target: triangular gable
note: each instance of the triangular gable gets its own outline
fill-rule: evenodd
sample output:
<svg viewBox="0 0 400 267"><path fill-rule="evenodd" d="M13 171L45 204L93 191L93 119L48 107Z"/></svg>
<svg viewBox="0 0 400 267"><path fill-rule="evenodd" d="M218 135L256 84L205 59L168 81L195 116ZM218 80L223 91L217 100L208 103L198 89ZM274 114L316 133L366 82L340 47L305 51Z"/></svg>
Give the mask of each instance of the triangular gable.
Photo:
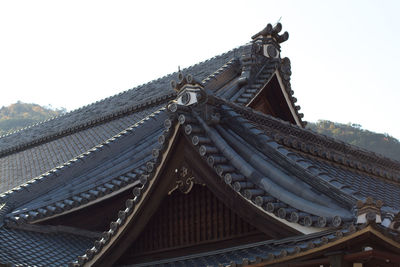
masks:
<svg viewBox="0 0 400 267"><path fill-rule="evenodd" d="M210 191L207 186L199 184L191 185L189 181L182 189L191 189L185 192L178 189L165 196L157 210L152 217L146 224L145 228L120 258L116 264L120 265L152 261L186 255L194 252L198 253L233 246L231 245L245 244L267 240L273 238L265 234L236 214L235 211L229 208ZM187 179L183 179L178 181L186 184Z"/></svg>
<svg viewBox="0 0 400 267"><path fill-rule="evenodd" d="M235 197L231 188L216 175L215 171L202 160L190 141L184 135L184 130L179 124L171 125L170 120L166 124L170 127L159 139L163 146L161 150L155 153L157 157L156 162L149 162L148 165L154 166L154 171L148 174L148 181L141 187L135 187L133 191L135 199L127 200L127 208L119 213L119 218L116 222L112 222L110 230L104 233L102 239L96 242L95 248L99 253L91 253L92 259L87 259L92 264L113 264L118 261L129 263L129 257L123 254L126 250L128 255L136 252L138 257L145 258L135 246L135 242L152 242L140 237L152 232L151 225L155 225L152 220L160 219L160 209L166 205L172 207L168 202L181 201L191 202L196 201L201 201L203 205L192 210L201 215L199 227L203 227L204 231L210 231L207 225L217 219L226 218L225 214L231 214L230 218L235 221L230 223L241 225L227 233L227 229L219 227L215 232L204 232L202 237L198 240L193 240L189 245L193 246L211 243L217 248L219 242L229 240L233 245L236 239L242 242L244 237L249 240L245 242L258 241L289 236L299 232L271 218L264 219L269 216L260 217L256 215L259 211L256 207L251 207L245 199ZM188 179L177 178L182 170L182 166L187 166L188 170L192 172L193 176L189 175ZM165 237L159 237L160 240L170 240L174 233L158 230ZM172 243L163 247L164 250L178 248L179 244ZM191 228L182 229L182 237L191 235ZM213 214L213 210L219 210L212 205L217 205L224 214ZM202 177L196 183L190 177ZM176 218L175 214L170 214L167 219ZM191 214L182 214L183 219ZM211 200L213 203L203 203ZM182 245L189 246L184 241ZM197 246L197 249L201 250L201 246ZM176 210L172 212L184 212ZM145 229L148 224L150 228ZM165 152L158 155L161 151ZM219 226L225 225L220 223ZM151 251L151 247L147 252Z"/></svg>
<svg viewBox="0 0 400 267"><path fill-rule="evenodd" d="M133 255L142 256L135 248L135 241L141 242L140 235L146 235L146 232L157 232L145 228L155 214L166 196L182 186L182 192L190 192L194 180L177 180L183 166L199 179L196 183L205 184L215 197L226 206L265 235L265 238L280 238L301 232L308 233L322 231L318 227L326 227L327 225L340 226L342 222L354 219L353 215L339 203L310 189L308 185L299 179L284 172L263 156L255 149L251 150L252 142L244 145L245 136L255 132L247 129L249 123L225 106L226 102L209 95L202 89L202 85L188 82L180 91L177 99L168 106L171 115L164 123L166 129L159 139L160 149L153 150L154 160L147 162L148 174L143 174L142 186L133 188L135 198L127 201L127 208L119 212L119 219L111 223L110 228L87 254L79 258L82 263L99 264L113 264L119 260L130 260L123 256L128 249L134 250ZM233 117L237 122L227 126ZM290 184L296 184L296 188L290 188ZM159 231L167 235L172 233ZM164 249L172 249L167 245ZM225 122L225 128L220 125Z"/></svg>
<svg viewBox="0 0 400 267"><path fill-rule="evenodd" d="M249 106L256 110L273 116L297 125L302 127L306 124L302 120L303 114L299 113L300 106L294 104L298 101L293 95L290 82L291 71L290 60L287 58L281 58L280 51L280 44L288 39L288 33L279 34L283 26L279 23L273 27L270 23L260 32L252 37L252 41L247 47L241 56L240 61L242 66L240 76L238 83L241 87L237 94L230 100L239 104Z"/></svg>
<svg viewBox="0 0 400 267"><path fill-rule="evenodd" d="M302 123L298 114L296 114L295 108L289 95L286 90L280 74L276 71L255 97L246 105L253 109L280 119L290 122L299 126L302 126Z"/></svg>

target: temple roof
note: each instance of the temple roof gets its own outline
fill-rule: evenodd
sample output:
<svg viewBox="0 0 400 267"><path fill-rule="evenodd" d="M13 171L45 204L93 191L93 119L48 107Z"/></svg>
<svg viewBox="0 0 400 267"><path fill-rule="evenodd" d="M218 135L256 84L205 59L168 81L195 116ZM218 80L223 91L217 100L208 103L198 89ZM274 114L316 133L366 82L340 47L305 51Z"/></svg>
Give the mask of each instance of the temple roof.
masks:
<svg viewBox="0 0 400 267"><path fill-rule="evenodd" d="M84 253L89 246L93 243L94 238L80 236L75 234L52 231L48 230L43 232L21 230L17 229L12 229L0 228L0 262L4 264L9 264L12 266L65 266L76 258L76 255Z"/></svg>
<svg viewBox="0 0 400 267"><path fill-rule="evenodd" d="M79 109L0 138L0 222L0 238L9 249L14 248L15 258L11 257L8 252L0 252L0 262L25 265L36 257L49 264L70 265L94 264L100 262L113 246L122 240L142 209L152 201L150 197L167 178L160 178L172 153L180 141L186 148L176 153L185 154L194 165L202 163L210 174L203 181L207 186L221 190L242 203L263 220L274 222L303 235L281 240L275 240L145 264L143 266L156 264L168 266L174 262L181 264L224 264L249 262L264 261L285 250L285 256L303 252L309 248L311 242L327 243L349 233L357 232L353 226L374 221L378 228L390 232L389 238L395 239L400 225L400 163L305 129L290 82L290 59L280 57L280 43L287 39L287 34L279 35L280 26L268 26L250 43L183 70ZM129 191L129 198L110 222L110 226L99 238L77 236L70 232L37 232L30 226L62 216L73 216L74 212L108 200L115 196ZM37 245L37 250L20 245L31 242ZM49 256L61 250L69 255Z"/></svg>
<svg viewBox="0 0 400 267"><path fill-rule="evenodd" d="M357 184L361 176L379 187L378 183L390 183L395 193L387 198L395 197L400 186L396 181L398 176L398 163L358 149L354 147L345 146L349 154L361 153L366 157L375 159L376 168L386 168L378 174L373 174L372 169L365 168L360 172L363 161L350 163L324 157L324 153L311 149L304 149L301 142L305 142L312 135L316 138L321 138L318 134L269 116L209 95L200 97L206 101L192 106L177 105L174 101L167 107L172 114L164 123L165 129L159 140L159 146L153 156L155 157L146 164L151 167L146 174L147 180L134 193L133 198L121 212L119 219L113 223L109 231L100 238L90 252L79 259L82 263L100 260L100 255L109 249L109 245L118 240L135 214L136 210L141 208L148 191L157 183L159 172L180 131L185 132L185 137L192 147L222 181L231 188L231 192L245 199L250 206L258 207L265 215L273 218L307 235L320 232L330 228L346 229L357 223L364 214L362 206L364 202L375 205L371 197L380 198L381 190L362 192L352 186ZM373 219L380 223L386 220L385 227L394 231L393 239L398 233L392 227L400 207L396 201L390 201L379 205ZM279 131L283 129L303 133L298 136L299 146L281 145L267 129ZM337 149L326 150L325 153L337 153L345 144L323 137ZM256 115L257 122L246 119ZM313 163L313 161L324 162L319 165Z"/></svg>
<svg viewBox="0 0 400 267"><path fill-rule="evenodd" d="M88 151L158 110L177 95L170 85L170 80L178 74L173 73L166 76L78 109L17 131L8 135L0 136L0 192L3 193L66 163L70 160ZM240 54L244 47L239 47L228 52L192 66L184 70L191 73L201 80L205 79L215 72L231 59Z"/></svg>

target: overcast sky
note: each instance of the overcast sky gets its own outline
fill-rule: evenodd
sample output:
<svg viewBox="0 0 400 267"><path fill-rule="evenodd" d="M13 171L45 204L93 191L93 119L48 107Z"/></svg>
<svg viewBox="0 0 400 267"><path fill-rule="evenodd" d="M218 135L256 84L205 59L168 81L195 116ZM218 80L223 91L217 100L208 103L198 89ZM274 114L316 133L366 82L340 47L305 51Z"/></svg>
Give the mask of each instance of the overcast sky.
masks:
<svg viewBox="0 0 400 267"><path fill-rule="evenodd" d="M289 40L282 45L282 56L290 57L292 64L292 86L307 121L326 119L344 123L359 123L366 129L384 133L400 138L399 108L400 92L399 88L400 34L399 1L233 1L53 1L0 1L0 106L20 101L67 108L71 110L168 74L177 70L178 66L185 67L219 54L250 41L251 36L265 27L267 23L275 23L280 19L284 30L289 32Z"/></svg>

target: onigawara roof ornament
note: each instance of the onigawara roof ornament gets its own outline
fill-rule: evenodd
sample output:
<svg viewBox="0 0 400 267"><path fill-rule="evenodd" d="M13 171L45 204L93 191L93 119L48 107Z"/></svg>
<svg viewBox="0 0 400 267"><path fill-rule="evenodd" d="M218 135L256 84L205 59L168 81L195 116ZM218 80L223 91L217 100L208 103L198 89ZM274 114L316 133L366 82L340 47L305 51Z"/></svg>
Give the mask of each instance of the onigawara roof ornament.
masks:
<svg viewBox="0 0 400 267"><path fill-rule="evenodd" d="M274 26L268 24L263 30L252 36L252 44L246 52L242 54L241 59L241 63L243 67L240 82L243 86L249 82L256 73L252 73L252 65L262 65L267 61L277 62L281 60L280 54L281 50L280 43L284 42L288 40L289 36L288 32L284 32L281 36L282 24L278 23Z"/></svg>
<svg viewBox="0 0 400 267"><path fill-rule="evenodd" d="M382 222L381 213L381 208L383 205L383 201L379 200L374 201L372 197L368 197L364 202L360 200L357 203L358 212L357 215L357 224L371 223L380 223Z"/></svg>
<svg viewBox="0 0 400 267"><path fill-rule="evenodd" d="M203 86L201 82L197 81L191 74L185 76L179 69L178 76L178 82L171 80L170 84L173 89L178 92L178 96L176 100L177 104L187 106L197 103L201 99L204 94L202 91Z"/></svg>
<svg viewBox="0 0 400 267"><path fill-rule="evenodd" d="M274 26L269 24L261 31L253 36L252 37L253 41L256 45L256 49L263 52L264 56L271 58L278 58L280 55L280 44L288 40L289 36L288 32L285 31L282 35L278 33L280 33L282 29L282 23L278 23Z"/></svg>

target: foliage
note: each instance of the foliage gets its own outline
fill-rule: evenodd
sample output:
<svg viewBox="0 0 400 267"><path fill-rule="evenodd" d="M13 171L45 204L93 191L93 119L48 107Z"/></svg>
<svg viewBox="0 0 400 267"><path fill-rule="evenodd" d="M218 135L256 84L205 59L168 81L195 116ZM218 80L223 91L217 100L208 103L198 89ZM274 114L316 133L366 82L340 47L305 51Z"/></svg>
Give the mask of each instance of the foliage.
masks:
<svg viewBox="0 0 400 267"><path fill-rule="evenodd" d="M50 107L43 107L39 105L35 104L31 104L25 103L18 101L17 103L9 105L10 106L0 108L0 135L3 135L39 122L43 121L52 117L65 113L66 110L64 108L58 109L54 109Z"/></svg>
<svg viewBox="0 0 400 267"><path fill-rule="evenodd" d="M347 124L343 124L326 120L320 120L315 123L308 123L308 128L314 131L340 140L376 153L378 153L390 158L400 161L400 142L395 138L387 134L376 133L366 130L362 129L362 125L349 123Z"/></svg>

